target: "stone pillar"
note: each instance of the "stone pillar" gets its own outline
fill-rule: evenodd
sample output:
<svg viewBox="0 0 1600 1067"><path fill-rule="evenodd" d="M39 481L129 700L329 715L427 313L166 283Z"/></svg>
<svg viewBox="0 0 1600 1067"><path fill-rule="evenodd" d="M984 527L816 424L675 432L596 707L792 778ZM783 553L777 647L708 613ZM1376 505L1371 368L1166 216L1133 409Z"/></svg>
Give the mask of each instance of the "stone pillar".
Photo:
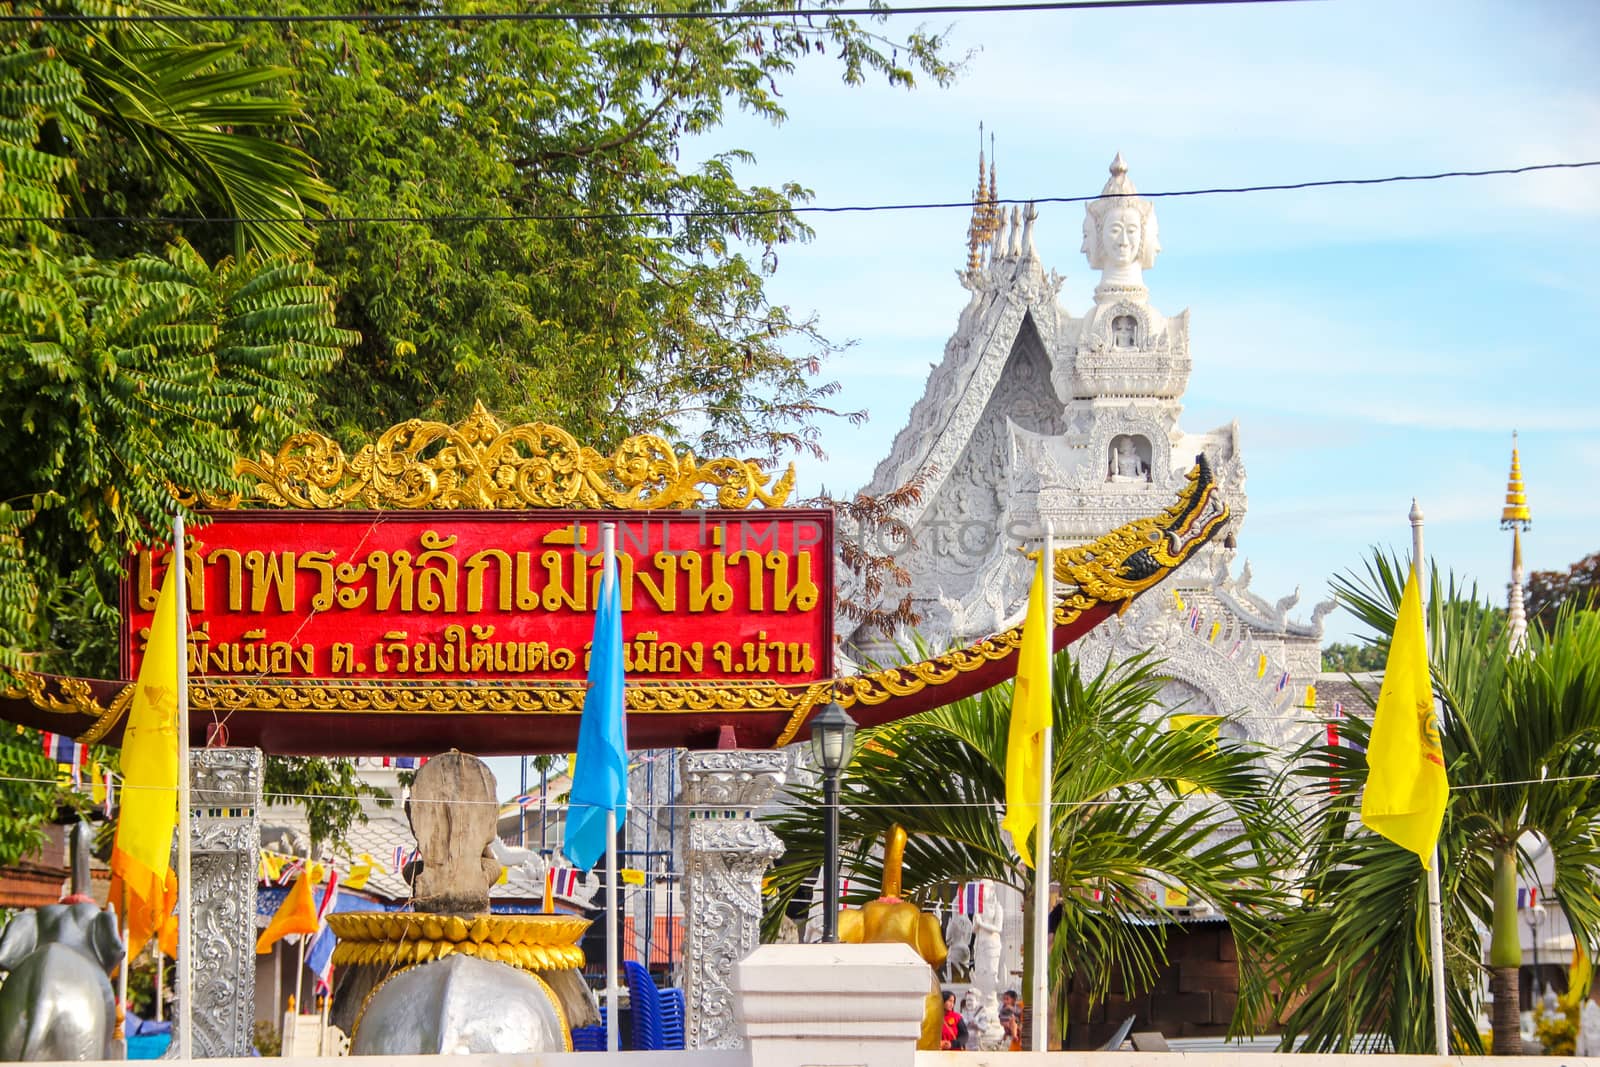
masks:
<svg viewBox="0 0 1600 1067"><path fill-rule="evenodd" d="M762 911L761 881L784 847L772 831L754 819L754 809L768 800L784 783L788 759L782 751L718 750L685 752L682 758L682 804L688 806L688 836L684 851L685 944L683 949L686 1010L685 1039L687 1048L739 1048L744 1044L737 1022L732 986L734 967L758 946Z"/></svg>
<svg viewBox="0 0 1600 1067"><path fill-rule="evenodd" d="M202 748L190 751L191 825L192 986L194 999L192 1045L195 1057L241 1057L252 1055L256 935L255 918L260 840L259 808L263 781L263 755L258 748ZM181 1004L172 1005L175 1031L186 1015ZM179 1045L175 1033L172 1055Z"/></svg>
<svg viewBox="0 0 1600 1067"><path fill-rule="evenodd" d="M752 1062L767 1067L913 1067L930 985L930 968L909 945L897 943L873 944L764 944L737 966L740 1012Z"/></svg>

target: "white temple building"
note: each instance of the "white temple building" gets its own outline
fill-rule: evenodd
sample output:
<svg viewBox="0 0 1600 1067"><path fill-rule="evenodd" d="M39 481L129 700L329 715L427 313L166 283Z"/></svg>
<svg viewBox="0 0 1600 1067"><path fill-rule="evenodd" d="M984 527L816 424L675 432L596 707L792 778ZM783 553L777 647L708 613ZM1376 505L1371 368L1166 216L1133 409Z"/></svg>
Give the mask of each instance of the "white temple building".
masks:
<svg viewBox="0 0 1600 1067"><path fill-rule="evenodd" d="M1021 619L1031 570L1018 548L1035 545L1046 523L1060 544L1085 541L1171 505L1199 453L1206 454L1233 517L1227 529L1155 592L1071 647L1087 670L1154 648L1172 679L1154 716L1173 710L1240 716L1224 733L1253 739L1283 753L1308 734L1307 694L1319 671L1322 623L1334 604L1324 601L1297 618L1298 592L1271 601L1251 590L1249 561L1237 559L1247 504L1241 430L1237 423L1195 434L1181 427L1182 399L1192 367L1188 310L1169 316L1152 304L1144 276L1162 252L1154 204L1138 194L1119 153L1100 198L1086 205L1082 250L1100 277L1091 306L1076 314L1059 300L1063 277L1044 268L1034 246L1035 208L997 205L992 168L985 179L982 159L966 269L959 276L970 295L945 352L865 492L880 495L920 478L923 499L902 516L913 531L915 548L902 553L922 637L939 647L994 632ZM840 620L849 654L888 659L892 642Z"/></svg>

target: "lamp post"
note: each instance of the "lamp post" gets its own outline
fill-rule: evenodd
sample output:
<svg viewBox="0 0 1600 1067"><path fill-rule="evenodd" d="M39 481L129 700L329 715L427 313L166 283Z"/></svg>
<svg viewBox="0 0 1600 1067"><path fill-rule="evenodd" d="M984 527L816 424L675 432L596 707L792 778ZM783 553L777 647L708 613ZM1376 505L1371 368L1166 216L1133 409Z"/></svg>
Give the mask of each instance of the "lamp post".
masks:
<svg viewBox="0 0 1600 1067"><path fill-rule="evenodd" d="M1543 904L1536 903L1526 910L1526 920L1529 927L1533 956L1532 987L1530 1001L1536 1014L1540 1003L1540 971L1539 942L1540 926L1545 910Z"/></svg>
<svg viewBox="0 0 1600 1067"><path fill-rule="evenodd" d="M836 702L832 702L813 720L811 738L812 751L815 761L822 768L826 812L825 829L824 916L823 943L838 943L839 886L839 783L840 773L851 752L856 723Z"/></svg>

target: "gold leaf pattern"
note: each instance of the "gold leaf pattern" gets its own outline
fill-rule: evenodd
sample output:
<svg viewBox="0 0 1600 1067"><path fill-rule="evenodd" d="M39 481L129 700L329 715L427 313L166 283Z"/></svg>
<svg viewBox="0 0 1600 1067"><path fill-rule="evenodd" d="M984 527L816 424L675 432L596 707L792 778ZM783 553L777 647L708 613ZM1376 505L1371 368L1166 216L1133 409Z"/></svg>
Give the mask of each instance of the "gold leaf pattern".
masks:
<svg viewBox="0 0 1600 1067"><path fill-rule="evenodd" d="M564 429L541 422L506 427L480 404L458 424L414 419L392 426L350 458L334 439L310 431L291 436L275 454L237 461L235 473L254 484L245 496L201 498L206 506L226 508L253 506L319 510L347 507L422 509L607 509L627 511L681 510L705 505L713 489L716 506L731 509L782 506L794 488L793 464L774 483L758 461L719 457L702 462L689 450L676 450L663 437L647 434L628 437L609 457L581 443Z"/></svg>

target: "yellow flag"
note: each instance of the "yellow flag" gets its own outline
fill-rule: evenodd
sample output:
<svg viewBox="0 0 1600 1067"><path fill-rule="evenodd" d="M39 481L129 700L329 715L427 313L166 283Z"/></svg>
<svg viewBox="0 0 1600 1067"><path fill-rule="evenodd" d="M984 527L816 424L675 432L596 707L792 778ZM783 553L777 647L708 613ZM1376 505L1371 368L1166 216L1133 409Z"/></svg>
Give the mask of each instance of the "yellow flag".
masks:
<svg viewBox="0 0 1600 1067"><path fill-rule="evenodd" d="M1592 982L1592 966L1589 960L1582 941L1575 939L1575 947L1569 970L1568 982L1569 990L1564 999L1570 998L1569 1004L1576 1005L1588 999Z"/></svg>
<svg viewBox="0 0 1600 1067"><path fill-rule="evenodd" d="M271 952L273 945L284 937L293 934L307 935L316 933L319 927L312 887L315 881L304 870L297 878L294 884L256 942L256 954L266 954Z"/></svg>
<svg viewBox="0 0 1600 1067"><path fill-rule="evenodd" d="M1418 854L1425 870L1431 866L1449 791L1435 715L1418 578L1413 570L1405 587L1383 677L1367 752L1369 773L1362 801L1362 822L1377 833Z"/></svg>
<svg viewBox="0 0 1600 1067"><path fill-rule="evenodd" d="M645 884L645 872L639 869L619 868L618 875L623 884L641 886Z"/></svg>
<svg viewBox="0 0 1600 1067"><path fill-rule="evenodd" d="M1208 740L1210 749L1214 750L1217 742L1223 717L1218 715L1204 714L1173 714L1167 720L1168 730L1195 730ZM1190 780L1178 779L1175 784L1181 796L1205 791Z"/></svg>
<svg viewBox="0 0 1600 1067"><path fill-rule="evenodd" d="M1011 834L1013 846L1026 866L1034 866L1028 839L1039 820L1044 736L1052 721L1051 661L1044 589L1044 555L1042 551L1032 584L1019 653L1008 740L1006 764L1006 813L1000 825Z"/></svg>
<svg viewBox="0 0 1600 1067"><path fill-rule="evenodd" d="M374 861L368 853L361 853L358 862L352 863L349 874L341 881L342 888L355 890L364 888L370 878L374 868Z"/></svg>
<svg viewBox="0 0 1600 1067"><path fill-rule="evenodd" d="M176 566L181 566L182 554L176 554L161 587L145 653L132 699L121 750L123 789L110 867L112 872L111 900L117 902L126 923L130 958L164 925L168 912L171 853L178 815L178 696L177 687L179 632L175 585Z"/></svg>

